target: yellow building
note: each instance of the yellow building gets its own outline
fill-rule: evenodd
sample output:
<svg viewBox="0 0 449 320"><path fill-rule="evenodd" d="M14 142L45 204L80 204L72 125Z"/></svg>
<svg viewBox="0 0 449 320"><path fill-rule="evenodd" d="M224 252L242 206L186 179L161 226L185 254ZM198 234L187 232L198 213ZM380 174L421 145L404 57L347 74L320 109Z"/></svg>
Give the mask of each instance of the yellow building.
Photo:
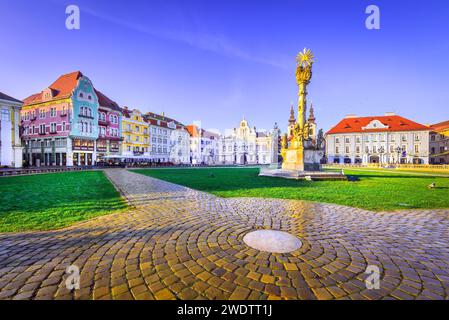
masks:
<svg viewBox="0 0 449 320"><path fill-rule="evenodd" d="M122 156L144 156L149 158L150 156L149 149L150 151L149 124L144 120L143 115L140 111L136 109L130 110L126 107L124 107L123 111L122 124L122 134L124 139L122 145Z"/></svg>

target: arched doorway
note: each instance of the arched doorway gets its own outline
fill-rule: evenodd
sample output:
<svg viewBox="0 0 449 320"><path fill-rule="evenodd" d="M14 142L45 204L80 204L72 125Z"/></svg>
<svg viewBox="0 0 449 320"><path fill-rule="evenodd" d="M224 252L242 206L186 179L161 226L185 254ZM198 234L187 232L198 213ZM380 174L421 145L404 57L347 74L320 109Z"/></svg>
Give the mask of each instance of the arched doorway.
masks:
<svg viewBox="0 0 449 320"><path fill-rule="evenodd" d="M380 161L380 157L378 156L371 156L370 159L370 163L379 163Z"/></svg>

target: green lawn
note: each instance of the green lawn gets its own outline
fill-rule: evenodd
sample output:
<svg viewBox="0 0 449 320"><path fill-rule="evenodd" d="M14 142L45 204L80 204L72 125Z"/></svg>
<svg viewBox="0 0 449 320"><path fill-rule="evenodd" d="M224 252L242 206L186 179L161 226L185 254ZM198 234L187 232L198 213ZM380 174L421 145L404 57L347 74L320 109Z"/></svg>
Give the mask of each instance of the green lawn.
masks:
<svg viewBox="0 0 449 320"><path fill-rule="evenodd" d="M83 220L111 213L126 208L126 203L101 171L86 171L84 172L74 172L0 178L0 232L11 232L35 230L47 230L61 228Z"/></svg>
<svg viewBox="0 0 449 320"><path fill-rule="evenodd" d="M139 173L207 192L223 197L255 197L293 199L300 199L320 202L333 203L377 211L413 208L449 208L449 178L413 175L405 173L395 172L388 173L356 170L358 171L345 170L346 175L357 176L360 180L356 182L342 181L318 181L310 182L258 176L259 168L207 168L205 169L145 169L133 171ZM435 181L437 189L428 189L427 185Z"/></svg>

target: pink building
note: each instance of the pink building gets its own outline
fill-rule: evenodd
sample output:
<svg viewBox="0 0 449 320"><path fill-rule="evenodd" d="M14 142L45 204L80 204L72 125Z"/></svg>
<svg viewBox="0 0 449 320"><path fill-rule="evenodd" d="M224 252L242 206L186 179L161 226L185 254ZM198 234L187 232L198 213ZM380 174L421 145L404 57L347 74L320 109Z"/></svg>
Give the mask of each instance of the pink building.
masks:
<svg viewBox="0 0 449 320"><path fill-rule="evenodd" d="M121 142L123 139L121 136L121 120L122 114L121 109L118 104L110 99L98 90L95 90L99 101L99 116L98 120L99 130L99 137L96 145L97 157L97 161L105 161L105 156L114 155L120 155L121 151Z"/></svg>
<svg viewBox="0 0 449 320"><path fill-rule="evenodd" d="M78 71L60 76L56 81L39 93L34 94L24 100L24 105L21 111L22 124L22 137L24 149L24 159L26 164L32 166L70 166L74 165L85 166L94 165L97 161L97 152L103 155L109 152L119 152L120 134L120 111L117 104L95 89L89 78ZM103 126L98 124L104 120ZM102 117L100 121L100 110Z"/></svg>

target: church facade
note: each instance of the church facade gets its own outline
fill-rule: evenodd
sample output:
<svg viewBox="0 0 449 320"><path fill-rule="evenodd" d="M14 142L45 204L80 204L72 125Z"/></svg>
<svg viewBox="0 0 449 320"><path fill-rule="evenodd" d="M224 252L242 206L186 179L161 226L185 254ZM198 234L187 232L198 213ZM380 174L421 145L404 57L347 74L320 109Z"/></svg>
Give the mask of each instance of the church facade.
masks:
<svg viewBox="0 0 449 320"><path fill-rule="evenodd" d="M276 124L269 132L263 131L257 131L256 127L251 127L244 118L240 123L238 128L235 128L221 137L220 163L224 164L247 165L266 164L277 163L279 152L279 145L280 131Z"/></svg>

